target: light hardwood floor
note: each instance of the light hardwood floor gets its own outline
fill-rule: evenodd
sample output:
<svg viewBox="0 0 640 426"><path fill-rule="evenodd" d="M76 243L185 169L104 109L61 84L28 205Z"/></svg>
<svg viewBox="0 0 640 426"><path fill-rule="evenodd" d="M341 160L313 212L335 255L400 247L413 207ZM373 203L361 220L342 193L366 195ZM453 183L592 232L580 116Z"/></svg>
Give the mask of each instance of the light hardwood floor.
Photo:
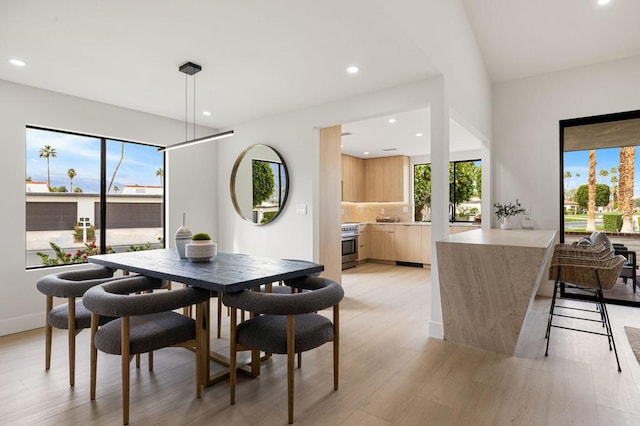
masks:
<svg viewBox="0 0 640 426"><path fill-rule="evenodd" d="M303 369L295 371L295 425L640 425L640 368L626 340L623 325L640 327L640 309L620 306L609 307L623 372L617 372L613 353L608 350L605 337L553 329L549 357L544 357L545 331L549 299L537 299L527 321L515 356L509 357L429 338L427 332L430 292L429 269L367 264L344 271L345 298L341 306L341 357L340 390L332 391L331 344L303 354ZM97 400L89 401L89 332L84 330L78 337L78 353L75 388L68 387L66 332L54 330L52 370L44 371L44 337L41 329L0 338L0 423L6 425L121 425L120 365L118 357L99 354ZM206 389L201 400L195 399L193 353L177 348L158 351L155 357L155 371L149 374L144 360L141 369L131 372L131 425L188 425L211 424L236 425L286 425L286 359L276 355L264 364L261 376L255 379L239 376L236 406L229 406L228 385L225 381ZM229 333L225 323L222 339L212 339L219 350L225 350Z"/></svg>

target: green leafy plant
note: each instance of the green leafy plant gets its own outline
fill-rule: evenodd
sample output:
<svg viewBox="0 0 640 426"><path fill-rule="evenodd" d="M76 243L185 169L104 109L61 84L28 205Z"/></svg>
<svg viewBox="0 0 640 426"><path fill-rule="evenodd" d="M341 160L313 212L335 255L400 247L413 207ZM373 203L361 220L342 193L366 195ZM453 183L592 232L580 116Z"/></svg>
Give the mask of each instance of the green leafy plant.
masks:
<svg viewBox="0 0 640 426"><path fill-rule="evenodd" d="M201 232L202 233L197 233L192 236L191 239L194 241L198 241L211 240L211 236L207 233Z"/></svg>
<svg viewBox="0 0 640 426"><path fill-rule="evenodd" d="M56 255L52 257L45 253L39 252L35 253L41 258L41 264L49 266L79 263L86 263L88 256L100 254L99 248L93 242L85 244L84 248L76 250L74 253L66 252L56 244L53 242L48 243ZM114 253L111 247L107 246L107 253Z"/></svg>
<svg viewBox="0 0 640 426"><path fill-rule="evenodd" d="M516 199L515 203L504 204L496 203L493 205L496 209L495 213L497 218L500 219L504 217L508 217L518 215L526 212L526 209L522 207L518 199Z"/></svg>
<svg viewBox="0 0 640 426"><path fill-rule="evenodd" d="M152 249L151 248L151 243L149 242L145 243L147 244L139 245L130 245L126 252L128 252L143 251Z"/></svg>
<svg viewBox="0 0 640 426"><path fill-rule="evenodd" d="M73 236L74 242L83 242L83 238L84 234L83 228L79 224L75 224L73 232ZM90 226L86 231L87 241L96 241L96 231L95 226Z"/></svg>

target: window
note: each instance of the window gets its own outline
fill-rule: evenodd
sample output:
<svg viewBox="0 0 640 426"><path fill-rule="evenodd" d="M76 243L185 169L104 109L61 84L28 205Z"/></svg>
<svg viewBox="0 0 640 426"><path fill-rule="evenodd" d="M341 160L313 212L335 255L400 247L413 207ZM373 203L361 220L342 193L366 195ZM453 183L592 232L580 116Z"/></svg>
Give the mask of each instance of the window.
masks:
<svg viewBox="0 0 640 426"><path fill-rule="evenodd" d="M449 221L466 222L481 221L481 191L482 169L481 160L451 161L449 167L449 203ZM414 220L419 221L430 221L431 203L431 163L425 164L415 164L414 169Z"/></svg>
<svg viewBox="0 0 640 426"><path fill-rule="evenodd" d="M635 184L640 174L639 165L635 160L637 147L640 147L640 114L621 113L604 116L562 121L562 182L563 192L562 219L566 240L570 241L595 231L614 233L623 232L629 234L637 234L640 230L638 223L640 202L640 186Z"/></svg>
<svg viewBox="0 0 640 426"><path fill-rule="evenodd" d="M26 244L25 263L27 268L86 262L86 257L91 254L164 247L164 154L153 146L28 126L26 130Z"/></svg>

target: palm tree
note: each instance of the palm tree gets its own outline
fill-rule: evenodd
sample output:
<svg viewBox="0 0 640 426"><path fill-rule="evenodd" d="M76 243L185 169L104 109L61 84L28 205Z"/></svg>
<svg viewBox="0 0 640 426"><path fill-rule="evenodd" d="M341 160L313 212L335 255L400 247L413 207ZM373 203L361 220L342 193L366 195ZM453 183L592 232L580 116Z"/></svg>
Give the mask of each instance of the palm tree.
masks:
<svg viewBox="0 0 640 426"><path fill-rule="evenodd" d="M565 175L564 176L565 179L568 180L572 177L572 175L570 171L566 171ZM565 187L569 184L565 183ZM568 189L567 187L566 189Z"/></svg>
<svg viewBox="0 0 640 426"><path fill-rule="evenodd" d="M609 174L609 171L605 169L601 169L599 172L599 174L603 179L603 185L606 180L606 178Z"/></svg>
<svg viewBox="0 0 640 426"><path fill-rule="evenodd" d="M623 222L621 232L633 232L633 207L634 177L635 155L635 146L620 147L619 185L618 200L618 208L622 213Z"/></svg>
<svg viewBox="0 0 640 426"><path fill-rule="evenodd" d="M47 184L50 190L50 158L54 158L58 156L56 150L49 145L45 145L42 149L41 147L39 153L39 158L46 158L47 162Z"/></svg>
<svg viewBox="0 0 640 426"><path fill-rule="evenodd" d="M121 155L112 175L110 182L107 189L107 193L110 192L112 186L116 175L119 168L123 160L124 156L124 142L122 142L121 145Z"/></svg>
<svg viewBox="0 0 640 426"><path fill-rule="evenodd" d="M589 165L588 188L588 215L586 229L587 232L592 232L596 230L595 223L596 192L596 155L595 150L589 150Z"/></svg>
<svg viewBox="0 0 640 426"><path fill-rule="evenodd" d="M73 179L76 175L75 169L71 168L67 171L67 176L69 177L70 181L70 191L68 192L73 192Z"/></svg>
<svg viewBox="0 0 640 426"><path fill-rule="evenodd" d="M618 168L614 167L612 167L609 172L611 176L610 180L611 182L611 198L614 203L618 200L617 194L617 188L618 178L615 176L618 172Z"/></svg>
<svg viewBox="0 0 640 426"><path fill-rule="evenodd" d="M575 174L576 182L576 188L578 188L579 184L579 178L582 176L578 173Z"/></svg>
<svg viewBox="0 0 640 426"><path fill-rule="evenodd" d="M117 193L120 189L117 185L113 187L114 192Z"/></svg>
<svg viewBox="0 0 640 426"><path fill-rule="evenodd" d="M162 187L163 183L164 171L162 168L159 168L156 172L156 176L159 176L160 178L160 184Z"/></svg>

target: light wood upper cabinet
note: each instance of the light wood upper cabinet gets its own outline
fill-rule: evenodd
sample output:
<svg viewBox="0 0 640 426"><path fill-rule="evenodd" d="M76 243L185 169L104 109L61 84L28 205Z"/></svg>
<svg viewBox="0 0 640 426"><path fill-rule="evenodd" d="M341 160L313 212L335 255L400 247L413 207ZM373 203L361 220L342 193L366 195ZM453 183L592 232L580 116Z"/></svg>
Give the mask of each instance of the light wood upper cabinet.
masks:
<svg viewBox="0 0 640 426"><path fill-rule="evenodd" d="M392 157L386 157L382 158L383 168L383 172L382 201L389 202L409 202L409 158L405 156L396 156Z"/></svg>
<svg viewBox="0 0 640 426"><path fill-rule="evenodd" d="M361 202L365 201L365 169L364 160L362 159L346 155L342 155L342 201L357 202Z"/></svg>
<svg viewBox="0 0 640 426"><path fill-rule="evenodd" d="M365 201L384 201L383 196L384 168L382 158L376 158L364 160L365 170Z"/></svg>
<svg viewBox="0 0 640 426"><path fill-rule="evenodd" d="M405 156L398 156L368 159L365 160L343 154L342 159L342 200L354 202L409 202L409 158Z"/></svg>

